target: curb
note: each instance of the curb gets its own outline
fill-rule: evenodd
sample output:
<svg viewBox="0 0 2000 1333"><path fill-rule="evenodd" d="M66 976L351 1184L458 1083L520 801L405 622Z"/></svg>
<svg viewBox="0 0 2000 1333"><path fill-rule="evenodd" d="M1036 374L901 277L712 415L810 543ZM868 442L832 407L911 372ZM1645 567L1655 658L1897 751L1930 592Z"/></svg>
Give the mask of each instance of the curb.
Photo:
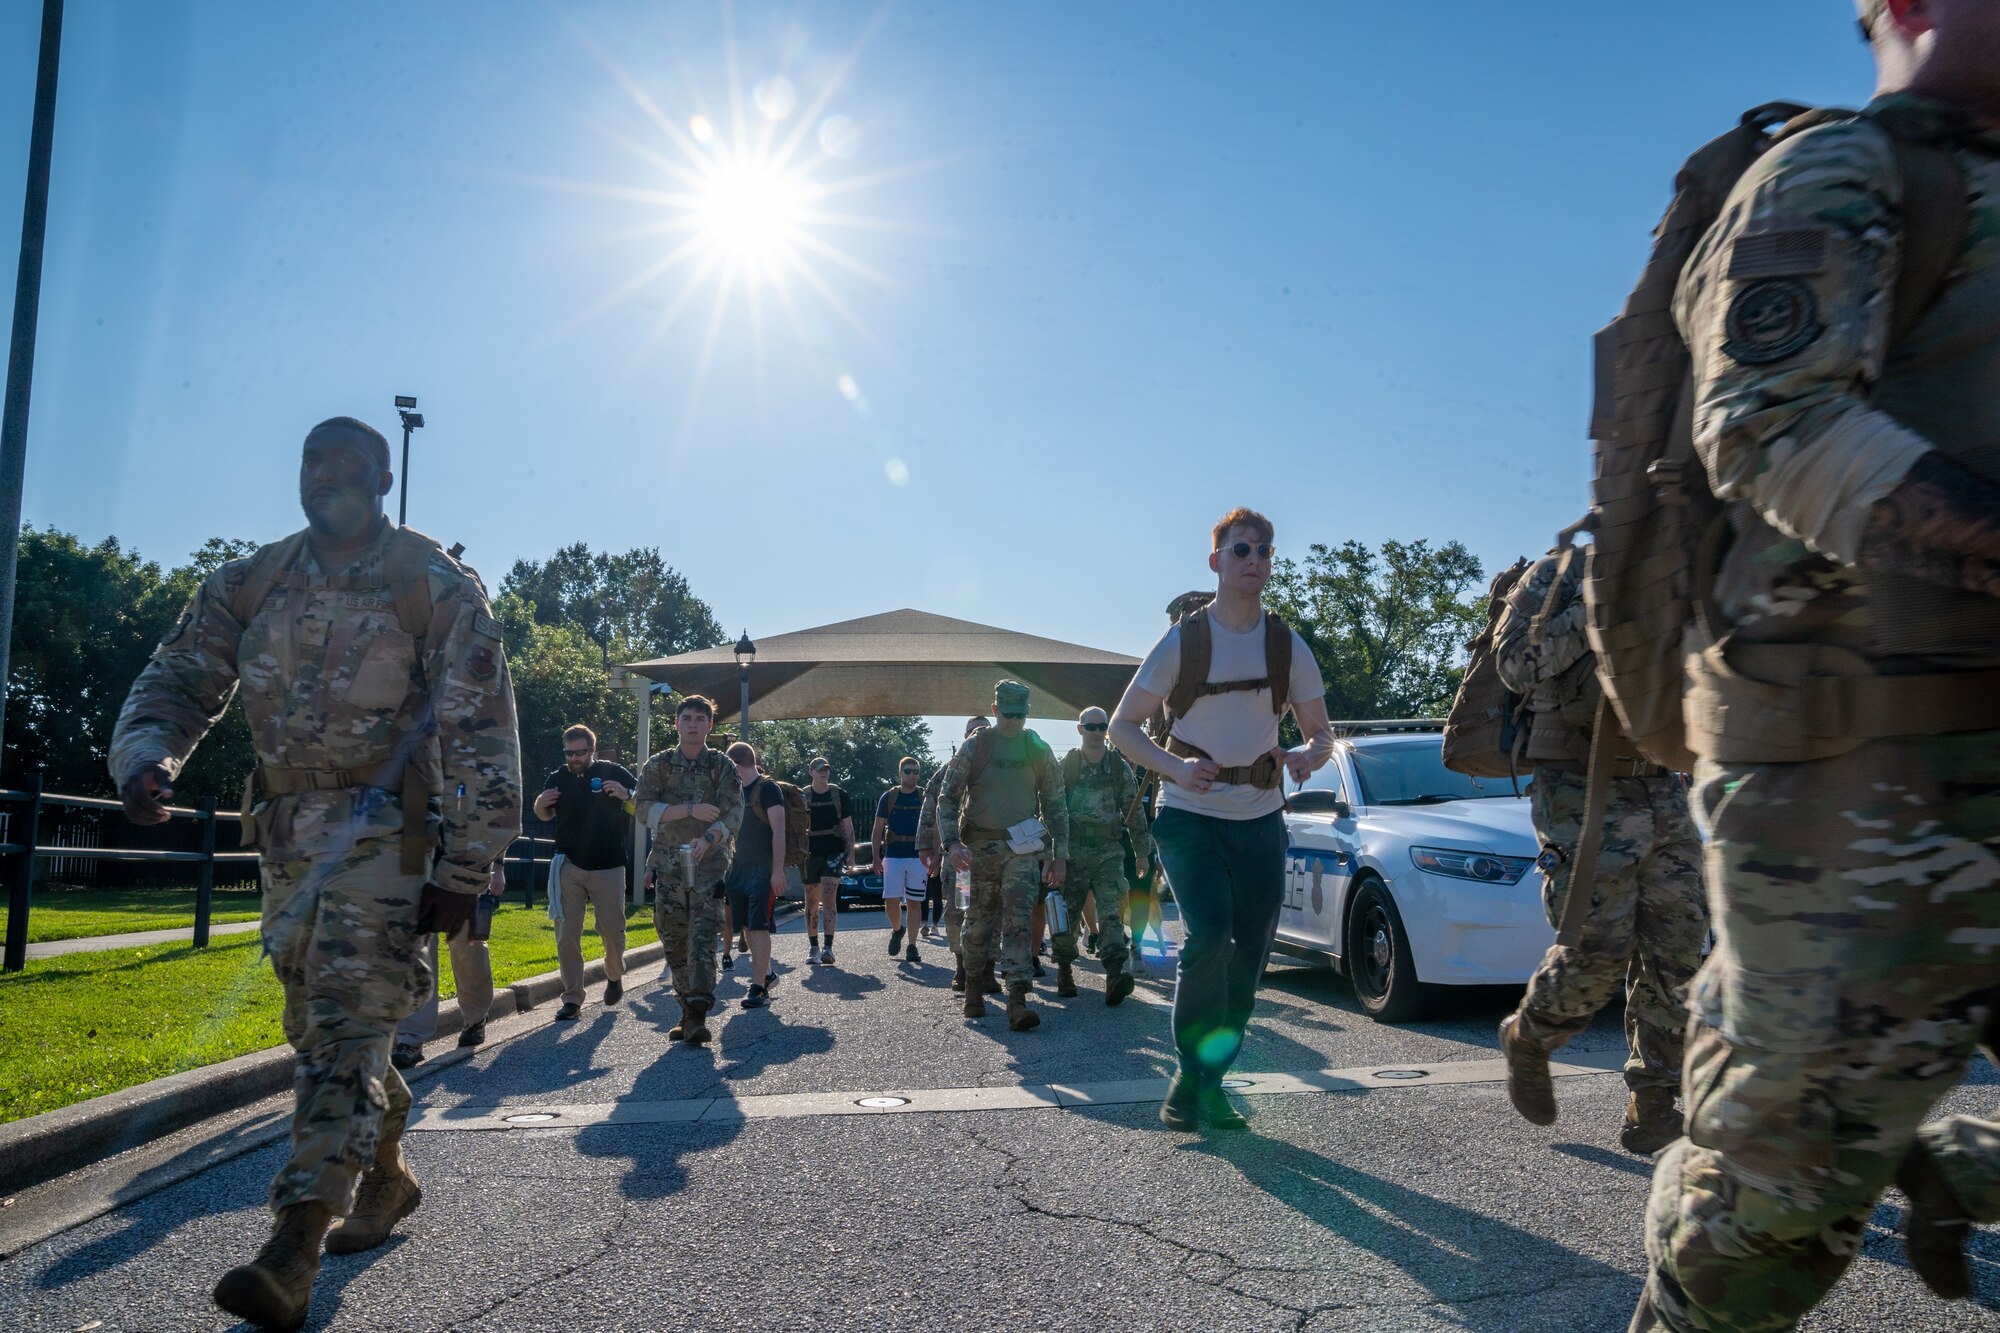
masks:
<svg viewBox="0 0 2000 1333"><path fill-rule="evenodd" d="M0 1126L0 1195L10 1195L172 1133L204 1119L232 1111L287 1090L292 1084L294 1053L289 1046L281 1045L175 1074ZM497 986L488 1019L529 1010L563 993L559 970ZM434 1041L460 1033L464 1024L456 999L442 1003ZM663 958L663 947L658 941L625 950L627 972ZM586 963L585 984L603 981L602 959Z"/></svg>

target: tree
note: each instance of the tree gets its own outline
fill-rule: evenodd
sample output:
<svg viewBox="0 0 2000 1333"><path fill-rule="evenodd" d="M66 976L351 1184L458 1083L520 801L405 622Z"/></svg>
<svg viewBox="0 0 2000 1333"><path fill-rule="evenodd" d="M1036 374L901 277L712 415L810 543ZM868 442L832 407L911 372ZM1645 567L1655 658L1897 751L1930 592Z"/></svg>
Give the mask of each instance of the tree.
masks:
<svg viewBox="0 0 2000 1333"><path fill-rule="evenodd" d="M1484 597L1467 597L1483 582L1481 565L1465 546L1455 540L1434 548L1424 539L1408 543L1385 541L1378 554L1356 540L1333 547L1313 543L1303 563L1279 559L1265 594L1266 605L1289 621L1313 650L1326 680L1328 710L1335 719L1443 716L1462 676L1463 646L1483 625Z"/></svg>
<svg viewBox="0 0 2000 1333"><path fill-rule="evenodd" d="M684 576L665 564L656 548L638 548L620 555L591 552L585 542L564 547L545 562L518 560L503 581L502 592L515 594L528 604L538 625L572 625L598 648L603 669L619 658L663 656L721 645L726 638L709 607L692 593Z"/></svg>
<svg viewBox="0 0 2000 1333"><path fill-rule="evenodd" d="M828 759L831 779L871 813L879 793L895 783L898 759L909 754L924 761L930 752L929 726L918 717L880 717L782 720L759 723L752 718L752 739L770 776L807 785L806 763L817 754ZM857 830L866 822L857 815Z"/></svg>
<svg viewBox="0 0 2000 1333"><path fill-rule="evenodd" d="M123 549L115 537L87 547L71 534L25 526L19 538L19 566L5 740L8 773L13 777L39 767L50 790L105 797L115 793L106 765L111 734L127 691L204 578L219 564L250 549L252 544L212 538L183 566L163 575L159 566ZM194 800L211 795L233 804L253 758L240 707L233 703L176 784L176 800Z"/></svg>
<svg viewBox="0 0 2000 1333"><path fill-rule="evenodd" d="M621 752L632 743L636 726L636 706L630 692L612 687L598 647L576 626L567 623L539 624L532 605L514 592L503 592L492 605L501 626L516 699L525 780L533 792L542 776L561 764L560 733L566 726L582 723L598 734L601 746ZM626 765L635 769L645 756Z"/></svg>

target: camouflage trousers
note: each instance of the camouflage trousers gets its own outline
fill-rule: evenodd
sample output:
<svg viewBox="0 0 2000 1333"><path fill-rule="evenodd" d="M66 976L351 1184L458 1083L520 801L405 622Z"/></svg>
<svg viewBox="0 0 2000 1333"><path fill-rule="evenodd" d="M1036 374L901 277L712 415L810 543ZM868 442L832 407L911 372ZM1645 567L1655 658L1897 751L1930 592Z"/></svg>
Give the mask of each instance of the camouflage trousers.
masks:
<svg viewBox="0 0 2000 1333"><path fill-rule="evenodd" d="M342 1216L351 1210L359 1174L373 1162L385 1118L400 1127L412 1107L410 1089L389 1060L396 1029L427 997L433 982L417 920L423 876L403 873L399 832L360 838L350 847L306 859L262 863L261 939L283 989L282 1030L295 1051L292 1153L269 1190L273 1210L316 1199Z"/></svg>
<svg viewBox="0 0 2000 1333"><path fill-rule="evenodd" d="M723 925L722 868L723 856L715 853L696 866L696 884L686 885L678 859L654 863L654 922L671 974L676 995L683 1005L694 999L714 1007L717 972L715 941Z"/></svg>
<svg viewBox="0 0 2000 1333"><path fill-rule="evenodd" d="M973 858L971 904L960 929L960 951L968 972L983 969L988 962L998 960L1000 980L1009 985L1033 983L1032 913L1042 891L1042 854L1015 855L1004 840L968 843Z"/></svg>
<svg viewBox="0 0 2000 1333"><path fill-rule="evenodd" d="M1709 926L1697 842L1682 781L1670 776L1613 779L1594 881L1580 941L1575 947L1552 945L1530 980L1519 1008L1519 1031L1553 1050L1580 1034L1623 984L1628 1055L1623 1074L1629 1087L1679 1089L1687 1019L1686 988L1699 965ZM1588 795L1584 777L1538 765L1530 794L1537 839L1574 857ZM1543 875L1543 900L1552 925L1560 920L1570 889L1570 861Z"/></svg>
<svg viewBox="0 0 2000 1333"><path fill-rule="evenodd" d="M1957 1085L1976 1046L2000 1036L2000 732L1876 741L1838 758L1805 764L1698 766L1695 783L1719 938L1691 989L1686 1079L1688 1136L1666 1149L1656 1168L1646 1227L1650 1275L1632 1330L1788 1330L1828 1292L1858 1252L1870 1212L1913 1138L1922 1140L1971 1218L2000 1221L2000 1123L1962 1116L1923 1123L1935 1103Z"/></svg>
<svg viewBox="0 0 2000 1333"><path fill-rule="evenodd" d="M1074 848L1060 892L1067 908L1069 931L1052 936L1053 958L1059 963L1073 963L1078 955L1076 935L1085 901L1095 903L1100 941L1099 955L1108 968L1122 967L1130 949L1121 914L1128 885L1124 872L1125 856L1122 846L1114 843L1108 848L1085 845Z"/></svg>

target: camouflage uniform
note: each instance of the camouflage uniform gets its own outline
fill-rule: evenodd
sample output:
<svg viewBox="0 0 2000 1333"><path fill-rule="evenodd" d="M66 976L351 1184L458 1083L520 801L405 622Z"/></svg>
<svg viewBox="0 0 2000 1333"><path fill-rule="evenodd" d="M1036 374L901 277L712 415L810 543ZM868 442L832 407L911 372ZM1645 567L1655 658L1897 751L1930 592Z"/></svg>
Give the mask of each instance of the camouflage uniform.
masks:
<svg viewBox="0 0 2000 1333"><path fill-rule="evenodd" d="M973 858L971 904L960 928L959 948L970 976L995 958L996 931L1001 980L1010 987L1031 985L1033 978L1032 913L1040 895L1043 860L1069 858L1069 830L1060 767L1042 740L1029 731L1010 738L994 730L963 744L945 769L937 804L937 825L946 847L963 842ZM1039 816L1047 826L1046 850L1024 854L1012 853L1005 830L1022 820ZM992 756L975 780L972 774L974 756L989 745Z"/></svg>
<svg viewBox="0 0 2000 1333"><path fill-rule="evenodd" d="M948 765L938 767L926 785L916 845L920 853L931 851L938 856L938 873L942 883L945 905L944 924L948 946L955 955L960 953L963 913L959 907L956 886L956 872L944 855L944 846L938 835L937 822L938 796Z"/></svg>
<svg viewBox="0 0 2000 1333"><path fill-rule="evenodd" d="M670 968L676 995L684 1007L692 1000L712 1009L716 979L715 939L723 921L723 882L743 811L742 788L734 766L722 751L707 747L690 761L677 745L649 758L640 775L636 798L638 815L654 829L648 862L655 884L654 922ZM711 831L720 835L696 863L694 883L687 883L679 848ZM689 816L665 822L659 820L667 807L703 803L715 806L720 812L715 820L705 824Z"/></svg>
<svg viewBox="0 0 2000 1333"><path fill-rule="evenodd" d="M1101 939L1099 956L1109 971L1121 970L1130 950L1122 915L1126 890L1125 851L1121 836L1128 831L1136 847L1144 848L1148 830L1136 800L1140 783L1125 759L1108 746L1103 760L1093 765L1086 761L1080 748L1065 756L1062 764L1064 797L1070 825L1071 851L1065 880L1060 890L1068 911L1069 930L1052 936L1053 955L1058 964L1073 963L1077 957L1076 930L1085 900L1094 900Z"/></svg>
<svg viewBox="0 0 2000 1333"><path fill-rule="evenodd" d="M273 589L244 624L233 607L257 557L227 563L210 576L132 687L112 739L108 765L116 781L154 763L176 775L238 687L261 770L367 771L410 749L434 714L446 794L428 826L443 848L428 877L447 891L475 896L486 889L489 868L520 832L521 778L513 695L498 627L476 575L439 549L429 552L427 571L432 608L421 661L387 590L389 546L401 537L387 524L377 540L338 570L322 570L301 534L284 571L300 576ZM261 852L263 944L284 989L283 1030L296 1052L292 1154L270 1188L273 1209L318 1200L340 1215L351 1210L358 1175L374 1161L385 1115L399 1126L411 1107L409 1088L388 1061L396 1025L425 999L432 982L417 921L424 874L403 869L401 794L381 785L330 786L271 797L256 807L254 825Z"/></svg>
<svg viewBox="0 0 2000 1333"><path fill-rule="evenodd" d="M1949 585L1860 570L1856 563L1870 512L1931 449L1993 481L2000 440L2000 131L1910 94L1876 101L1867 114L1904 135L1948 144L1967 178L1971 217L1964 248L1941 295L1891 357L1887 332L1901 249L1900 174L1888 136L1867 120L1818 128L1789 138L1750 169L1684 274L1676 311L1696 360L1696 443L1737 534L1715 586L1735 678L1720 669L1721 644L1690 660L1689 726L1717 932L1716 949L1692 985L1687 1063L1688 1133L1660 1158L1646 1227L1651 1274L1633 1329L1770 1330L1790 1328L1823 1297L1857 1253L1873 1206L1912 1140L1922 1143L1973 1221L2000 1220L2000 1124L1967 1117L1921 1122L1961 1077L1975 1045L1994 1042L2000 978L2000 732L1861 738L1808 736L1818 751L1776 761L1747 739L1752 723L1770 727L1794 692L1740 675L1748 656L1780 644L1890 676L2000 667L2000 604ZM1804 243L1771 247L1764 233Z"/></svg>
<svg viewBox="0 0 2000 1333"><path fill-rule="evenodd" d="M1625 1025L1629 1051L1624 1074L1630 1088L1677 1089L1681 1080L1687 985L1699 966L1708 928L1697 836L1690 820L1687 793L1679 776L1627 761L1628 774L1613 778L1589 906L1577 946L1552 945L1529 982L1516 1019L1520 1034L1552 1051L1581 1033L1623 983L1626 991ZM1589 733L1563 724L1562 710L1595 707L1594 658L1586 641L1580 555L1568 560L1556 606L1539 639L1531 628L1565 562L1553 551L1517 580L1495 630L1496 667L1504 685L1528 699L1535 716L1528 753L1549 755L1534 763L1530 805L1537 838L1546 848L1542 898L1552 925L1560 921L1570 887L1571 865L1587 804L1587 777L1570 744L1545 738L1550 725L1583 742Z"/></svg>

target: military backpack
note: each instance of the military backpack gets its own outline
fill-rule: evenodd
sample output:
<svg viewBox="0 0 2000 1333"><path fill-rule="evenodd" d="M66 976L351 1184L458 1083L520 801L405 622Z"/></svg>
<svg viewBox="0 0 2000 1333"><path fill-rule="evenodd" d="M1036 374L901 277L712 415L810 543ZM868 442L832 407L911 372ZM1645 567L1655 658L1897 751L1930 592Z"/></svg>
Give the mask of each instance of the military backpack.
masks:
<svg viewBox="0 0 2000 1333"><path fill-rule="evenodd" d="M1165 749L1176 756L1212 759L1205 751L1173 734L1172 725L1202 699L1233 692L1270 690L1272 713L1282 717L1288 705L1293 653L1293 634L1288 624L1272 611L1263 613L1265 675L1259 678L1213 683L1208 682L1213 647L1210 605L1187 613L1178 623L1179 660L1175 683L1164 702ZM1223 783L1252 785L1266 790L1280 787L1283 779L1282 750L1273 750L1249 764L1220 769L1215 780Z"/></svg>
<svg viewBox="0 0 2000 1333"><path fill-rule="evenodd" d="M784 866L801 866L806 862L811 820L811 809L804 789L785 781L766 778L779 792L784 800L786 817ZM750 802L752 812L769 827L769 816L759 804Z"/></svg>
<svg viewBox="0 0 2000 1333"><path fill-rule="evenodd" d="M1496 629L1513 590L1532 565L1522 558L1496 575L1490 585L1486 621L1479 634L1467 643L1469 661L1448 713L1443 733L1443 763L1455 772L1479 778L1513 778L1517 774L1519 741L1524 737L1527 701L1504 685L1497 669Z"/></svg>
<svg viewBox="0 0 2000 1333"><path fill-rule="evenodd" d="M1673 770L1688 771L1694 762L1683 715L1685 637L1692 622L1714 643L1722 630L1712 591L1729 531L1724 503L1714 495L1694 442L1693 363L1672 309L1683 271L1746 170L1775 144L1808 128L1855 119L1856 111L1819 110L1782 102L1753 108L1736 126L1689 157L1676 179L1674 199L1657 229L1650 259L1618 318L1595 336L1595 389L1590 432L1596 447L1591 513L1575 530L1591 531L1585 577L1588 631L1604 693L1625 733L1645 756ZM1905 231L1890 328L1891 347L1902 342L1936 298L1962 245L1970 217L1963 174L1946 149L1889 135L1903 181ZM1891 720L1855 718L1848 725L1876 728L1851 734L1897 734Z"/></svg>

